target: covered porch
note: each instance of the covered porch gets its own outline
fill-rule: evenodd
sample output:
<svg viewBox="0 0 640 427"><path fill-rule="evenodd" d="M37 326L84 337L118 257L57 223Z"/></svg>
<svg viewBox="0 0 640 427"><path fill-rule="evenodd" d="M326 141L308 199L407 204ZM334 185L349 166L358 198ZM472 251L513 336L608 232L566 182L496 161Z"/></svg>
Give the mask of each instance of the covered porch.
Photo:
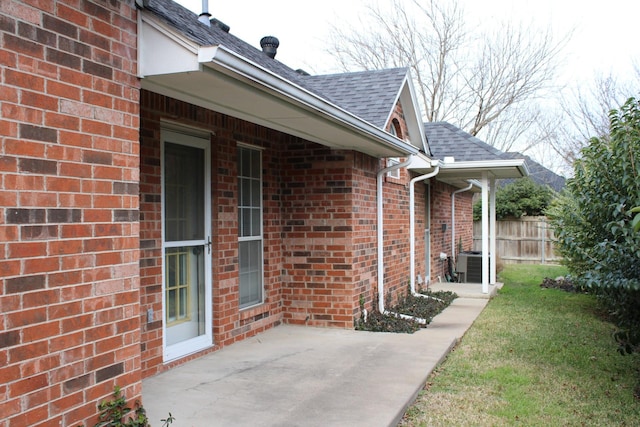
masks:
<svg viewBox="0 0 640 427"><path fill-rule="evenodd" d="M496 203L496 180L501 179L521 178L529 175L528 170L524 159L463 161L457 163L453 157L447 157L443 160L427 162L417 158L408 165L408 169L420 175L412 179L410 186L411 232L411 242L415 239L413 227L415 203L413 193L413 183L428 179L436 179L458 188L451 196L452 212L452 229L455 233L455 194L464 191L481 192L482 214L482 241L481 250L482 266L481 271L482 279L480 284L472 283L457 283L459 289L472 291L472 295L479 293L489 296L496 290L497 283L496 262ZM455 241L455 234L451 234L451 256L455 265L456 260ZM415 261L412 251L412 261L411 288L415 290L415 283L416 279L413 268ZM430 287L442 286L446 283L430 281Z"/></svg>

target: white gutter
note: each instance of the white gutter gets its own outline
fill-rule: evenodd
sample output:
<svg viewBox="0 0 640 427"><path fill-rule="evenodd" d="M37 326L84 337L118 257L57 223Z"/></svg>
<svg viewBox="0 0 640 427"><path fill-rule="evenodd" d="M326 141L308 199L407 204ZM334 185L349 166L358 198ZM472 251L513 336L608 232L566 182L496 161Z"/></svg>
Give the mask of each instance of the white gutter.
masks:
<svg viewBox="0 0 640 427"><path fill-rule="evenodd" d="M455 195L459 193L465 192L470 190L474 187L473 183L469 183L467 187L457 190L451 193L451 230L452 228L451 235L451 249L452 253L451 254L452 260L455 264L456 259L455 242Z"/></svg>
<svg viewBox="0 0 640 427"><path fill-rule="evenodd" d="M196 96L192 93L181 91L174 87L163 86L162 76L184 75L186 79L190 73L212 74L219 78L228 78L230 83L243 84L252 90L269 96L303 112L306 117L318 120L362 138L369 140L371 146L384 148L381 152L387 153L392 150L392 155L403 157L413 154L418 154L421 147L405 142L331 102L233 51L221 45L203 46L181 34L157 17L151 12L140 14L139 39L139 77L143 79L143 86L162 89L178 99L185 95ZM376 157L387 157L382 155Z"/></svg>
<svg viewBox="0 0 640 427"><path fill-rule="evenodd" d="M499 160L462 161L448 162L442 162L442 170L449 172L457 172L457 171L469 173L474 172L480 175L486 171L490 171L495 172L501 169L510 169L515 168L519 171L521 176L529 176L529 169L524 159L512 159L504 160Z"/></svg>
<svg viewBox="0 0 640 427"><path fill-rule="evenodd" d="M417 296L426 297L425 295L417 293L415 289L415 282L416 278L415 271L415 197L414 184L419 181L423 181L437 175L440 170L440 163L437 161L432 161L432 166L435 165L435 169L431 172L411 179L409 186L410 194L409 208L410 214L410 287L412 295Z"/></svg>
<svg viewBox="0 0 640 427"><path fill-rule="evenodd" d="M219 67L221 71L231 75L240 76L280 95L287 99L292 103L298 104L328 119L348 127L361 134L373 139L376 143L392 147L406 154L415 154L419 153L419 148L398 138L393 136L384 130L365 121L355 115L270 71L223 46L202 47L198 48L198 63L207 68Z"/></svg>

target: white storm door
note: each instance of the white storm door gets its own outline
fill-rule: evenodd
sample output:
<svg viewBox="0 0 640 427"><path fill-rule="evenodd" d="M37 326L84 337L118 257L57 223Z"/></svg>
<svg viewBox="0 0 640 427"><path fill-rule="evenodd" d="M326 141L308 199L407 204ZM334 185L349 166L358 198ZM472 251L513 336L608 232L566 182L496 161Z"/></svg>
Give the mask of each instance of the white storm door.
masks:
<svg viewBox="0 0 640 427"><path fill-rule="evenodd" d="M173 131L162 131L163 235L163 326L164 360L169 361L203 349L212 345L211 249L210 220L210 171L209 140Z"/></svg>

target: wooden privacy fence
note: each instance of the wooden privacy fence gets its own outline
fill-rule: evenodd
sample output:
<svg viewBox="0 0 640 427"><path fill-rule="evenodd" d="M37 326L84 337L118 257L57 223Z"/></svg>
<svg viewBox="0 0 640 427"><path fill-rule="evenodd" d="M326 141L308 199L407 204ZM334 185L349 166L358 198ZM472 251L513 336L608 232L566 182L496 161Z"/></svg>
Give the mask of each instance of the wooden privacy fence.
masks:
<svg viewBox="0 0 640 427"><path fill-rule="evenodd" d="M555 254L553 240L553 231L544 216L538 217L524 217L520 219L496 221L496 250L498 258L505 264L530 264L547 263L556 264L561 261L561 257ZM478 251L482 249L481 233L482 227L480 221L475 221L473 228L473 250Z"/></svg>

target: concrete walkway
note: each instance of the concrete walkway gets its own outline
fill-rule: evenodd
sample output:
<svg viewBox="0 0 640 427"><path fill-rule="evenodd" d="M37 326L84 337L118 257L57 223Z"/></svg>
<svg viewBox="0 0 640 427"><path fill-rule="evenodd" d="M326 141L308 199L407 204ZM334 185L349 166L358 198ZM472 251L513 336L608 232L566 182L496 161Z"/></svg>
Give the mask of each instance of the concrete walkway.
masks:
<svg viewBox="0 0 640 427"><path fill-rule="evenodd" d="M488 302L487 298L462 297L457 299L426 328L412 334L376 333L349 330L316 328L284 325L143 381L143 402L153 426L158 426L170 411L176 419L172 427L243 426L395 426L424 385L430 373L465 333Z"/></svg>

